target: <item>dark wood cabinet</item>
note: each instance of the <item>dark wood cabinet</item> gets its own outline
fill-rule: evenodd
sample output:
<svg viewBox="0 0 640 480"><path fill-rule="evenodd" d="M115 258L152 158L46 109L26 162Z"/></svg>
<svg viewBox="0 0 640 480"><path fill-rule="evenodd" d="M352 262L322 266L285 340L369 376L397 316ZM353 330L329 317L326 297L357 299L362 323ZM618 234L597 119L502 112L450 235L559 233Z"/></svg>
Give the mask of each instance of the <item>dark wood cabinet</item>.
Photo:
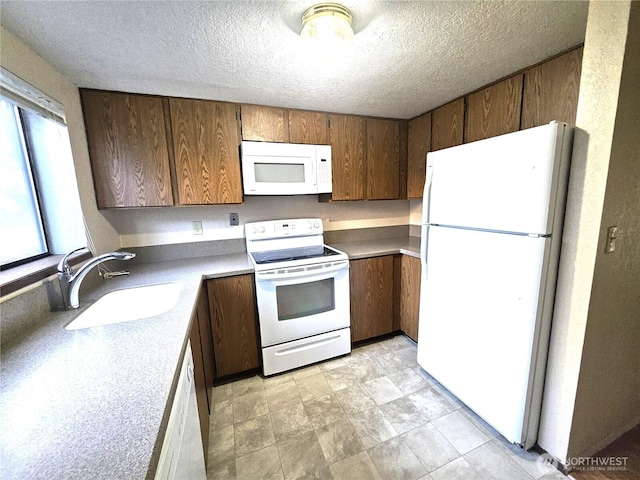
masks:
<svg viewBox="0 0 640 480"><path fill-rule="evenodd" d="M239 152L239 128L237 118L237 106L230 103L191 99L171 98L169 102L178 198L178 203L182 205L198 205L232 203L242 203L242 188Z"/></svg>
<svg viewBox="0 0 640 480"><path fill-rule="evenodd" d="M394 259L392 255L355 260L350 261L351 341L355 342L392 332L394 328L394 287L393 283L394 275Z"/></svg>
<svg viewBox="0 0 640 480"><path fill-rule="evenodd" d="M583 48L581 47L532 68L524 73L524 86L521 129L529 128L546 124L553 120L565 122L571 125L575 125L581 70Z"/></svg>
<svg viewBox="0 0 640 480"><path fill-rule="evenodd" d="M467 99L467 110L466 114L464 142L467 143L487 138L517 131L520 127L523 75L521 74L509 78L470 95Z"/></svg>
<svg viewBox="0 0 640 480"><path fill-rule="evenodd" d="M173 193L170 173L169 150L166 131L163 102L160 97L80 89L92 170L98 208L161 206L173 205Z"/></svg>
<svg viewBox="0 0 640 480"><path fill-rule="evenodd" d="M289 127L288 110L280 108L252 105L241 105L242 137L243 140L276 142L289 142Z"/></svg>
<svg viewBox="0 0 640 480"><path fill-rule="evenodd" d="M257 368L261 365L260 344L258 334L254 279L254 275L241 275L213 279L206 282L210 316L213 338L216 374L217 378Z"/></svg>
<svg viewBox="0 0 640 480"><path fill-rule="evenodd" d="M313 144L318 145L329 144L328 121L328 114L321 112L316 112L297 110L289 110L288 115L289 141L292 143Z"/></svg>
<svg viewBox="0 0 640 480"><path fill-rule="evenodd" d="M400 129L400 121L368 118L366 122L366 134L365 189L366 199L399 199L399 164L400 158L399 151Z"/></svg>
<svg viewBox="0 0 640 480"><path fill-rule="evenodd" d="M200 334L200 343L202 354L206 388L207 392L208 403L210 411L212 407L211 390L216 376L212 329L211 324L207 290L204 283L199 294L198 301L195 314Z"/></svg>
<svg viewBox="0 0 640 480"><path fill-rule="evenodd" d="M210 400L211 390L206 379L205 366L206 362L202 346L202 340L206 333L202 331L199 319L198 310L192 319L190 334L190 340L193 359L193 372L196 391L196 399L200 424L201 435L206 465L209 437L209 419L211 411L211 404Z"/></svg>
<svg viewBox="0 0 640 480"><path fill-rule="evenodd" d="M420 259L407 255L401 255L399 259L400 276L399 297L399 328L409 337L417 342L418 338L419 305L420 299L421 265Z"/></svg>
<svg viewBox="0 0 640 480"><path fill-rule="evenodd" d="M422 198L424 187L426 171L426 156L431 147L431 111L409 121L408 123L407 188L407 198Z"/></svg>
<svg viewBox="0 0 640 480"><path fill-rule="evenodd" d="M464 108L464 98L459 98L432 111L431 146L431 150L434 151L445 148L462 144L463 140Z"/></svg>
<svg viewBox="0 0 640 480"><path fill-rule="evenodd" d="M332 150L332 190L331 199L336 200L364 200L365 127L365 119L361 117L331 114L330 119L330 128L329 133Z"/></svg>

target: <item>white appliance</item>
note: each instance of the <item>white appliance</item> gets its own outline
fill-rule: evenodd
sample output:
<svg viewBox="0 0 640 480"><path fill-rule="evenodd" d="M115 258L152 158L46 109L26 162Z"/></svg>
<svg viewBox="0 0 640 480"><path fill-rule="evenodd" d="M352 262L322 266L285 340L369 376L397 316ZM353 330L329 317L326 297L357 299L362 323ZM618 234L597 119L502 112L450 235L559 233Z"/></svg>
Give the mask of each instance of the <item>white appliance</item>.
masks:
<svg viewBox="0 0 640 480"><path fill-rule="evenodd" d="M317 218L307 219L294 219L247 223L245 227L247 251L255 270L256 292L261 338L264 375L271 375L351 352L350 332L349 261L346 254L324 244L322 219Z"/></svg>
<svg viewBox="0 0 640 480"><path fill-rule="evenodd" d="M537 437L562 230L573 130L565 124L554 123L427 154L427 177L424 194L421 248L422 272L419 325L418 364L511 442L527 449L533 446Z"/></svg>
<svg viewBox="0 0 640 480"><path fill-rule="evenodd" d="M286 195L332 193L331 146L247 141L241 141L241 159L243 178L244 195Z"/></svg>
<svg viewBox="0 0 640 480"><path fill-rule="evenodd" d="M156 480L206 479L204 456L197 403L194 376L192 351L190 341L188 342L171 411L155 477Z"/></svg>

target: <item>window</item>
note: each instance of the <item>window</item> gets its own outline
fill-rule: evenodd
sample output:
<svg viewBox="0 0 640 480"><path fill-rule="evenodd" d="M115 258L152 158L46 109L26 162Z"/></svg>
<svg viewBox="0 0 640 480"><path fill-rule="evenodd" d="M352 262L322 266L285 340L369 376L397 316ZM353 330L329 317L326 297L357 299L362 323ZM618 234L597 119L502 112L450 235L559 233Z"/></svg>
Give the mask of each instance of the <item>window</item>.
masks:
<svg viewBox="0 0 640 480"><path fill-rule="evenodd" d="M2 68L1 85L3 89L0 98L0 270L6 270L54 254L62 254L87 244L67 129L60 114L35 103L33 99L42 100L46 97L41 91L34 97L35 88L28 86L27 95L23 97L25 88L16 95L16 88L7 88L7 79L11 74ZM12 77L10 87L14 87L20 79Z"/></svg>
<svg viewBox="0 0 640 480"><path fill-rule="evenodd" d="M0 192L0 235L3 245L0 254L0 262L3 269L35 259L49 254L42 218L21 118L21 109L3 98L0 98L0 178L2 178L3 186Z"/></svg>

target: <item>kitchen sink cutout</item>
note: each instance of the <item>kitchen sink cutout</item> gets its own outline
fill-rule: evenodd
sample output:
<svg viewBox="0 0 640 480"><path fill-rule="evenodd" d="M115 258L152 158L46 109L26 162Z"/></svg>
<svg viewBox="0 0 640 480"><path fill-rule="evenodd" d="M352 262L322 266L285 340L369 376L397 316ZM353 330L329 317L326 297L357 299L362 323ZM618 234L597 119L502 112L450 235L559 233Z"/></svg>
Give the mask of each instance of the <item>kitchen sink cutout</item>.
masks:
<svg viewBox="0 0 640 480"><path fill-rule="evenodd" d="M76 330L148 318L166 313L176 305L182 286L181 282L160 284L119 290L105 294L64 328L68 330Z"/></svg>

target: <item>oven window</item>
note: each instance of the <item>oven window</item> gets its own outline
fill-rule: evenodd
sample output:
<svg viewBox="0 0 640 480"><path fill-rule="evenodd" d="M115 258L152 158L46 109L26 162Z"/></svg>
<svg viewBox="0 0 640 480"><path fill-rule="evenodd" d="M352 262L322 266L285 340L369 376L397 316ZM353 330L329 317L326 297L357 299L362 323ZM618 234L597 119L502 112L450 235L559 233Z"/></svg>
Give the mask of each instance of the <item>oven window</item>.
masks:
<svg viewBox="0 0 640 480"><path fill-rule="evenodd" d="M255 163L254 165L255 181L259 183L305 183L304 163Z"/></svg>
<svg viewBox="0 0 640 480"><path fill-rule="evenodd" d="M277 286L276 291L278 318L279 321L287 320L304 317L330 311L335 309L335 301L334 278L293 285Z"/></svg>

